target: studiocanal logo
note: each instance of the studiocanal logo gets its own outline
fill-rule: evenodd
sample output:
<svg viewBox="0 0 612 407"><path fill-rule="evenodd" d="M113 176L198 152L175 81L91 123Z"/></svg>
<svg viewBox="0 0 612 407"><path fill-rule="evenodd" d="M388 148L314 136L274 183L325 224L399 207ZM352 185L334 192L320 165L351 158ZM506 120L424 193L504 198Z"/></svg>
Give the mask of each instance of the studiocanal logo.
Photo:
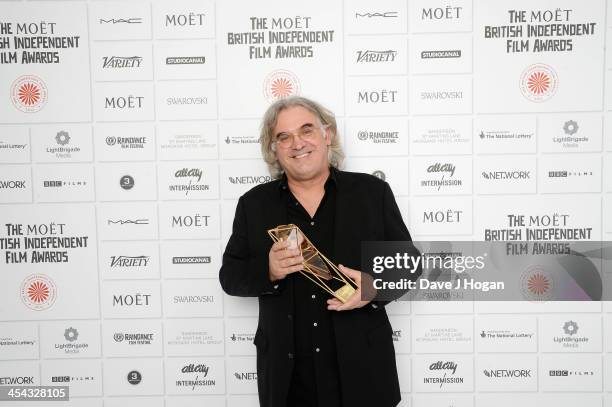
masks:
<svg viewBox="0 0 612 407"><path fill-rule="evenodd" d="M263 93L267 101L271 103L281 98L297 95L300 93L300 82L297 76L293 72L283 69L279 69L271 72L264 78L263 85Z"/></svg>
<svg viewBox="0 0 612 407"><path fill-rule="evenodd" d="M45 82L37 76L33 75L25 75L17 78L12 84L10 90L10 94L12 102L15 108L25 113L35 113L41 110L46 104L48 97L48 91Z"/></svg>

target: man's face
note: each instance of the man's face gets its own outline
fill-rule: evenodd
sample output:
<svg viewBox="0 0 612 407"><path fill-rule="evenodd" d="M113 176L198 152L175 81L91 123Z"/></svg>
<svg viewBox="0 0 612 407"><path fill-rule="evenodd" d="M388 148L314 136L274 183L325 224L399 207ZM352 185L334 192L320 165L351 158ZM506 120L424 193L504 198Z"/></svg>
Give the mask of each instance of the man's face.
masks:
<svg viewBox="0 0 612 407"><path fill-rule="evenodd" d="M273 135L276 141L276 154L279 162L289 179L300 181L312 179L326 171L329 165L327 152L331 139L327 129L321 129L322 125L316 115L301 106L294 106L283 110L279 113ZM284 138L284 143L279 141Z"/></svg>

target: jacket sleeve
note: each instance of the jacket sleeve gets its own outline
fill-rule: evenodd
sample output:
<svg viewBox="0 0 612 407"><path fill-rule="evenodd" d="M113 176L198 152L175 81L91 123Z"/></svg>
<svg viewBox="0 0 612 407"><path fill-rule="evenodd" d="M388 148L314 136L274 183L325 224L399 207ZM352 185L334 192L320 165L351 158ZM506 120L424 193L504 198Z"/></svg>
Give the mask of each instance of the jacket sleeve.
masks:
<svg viewBox="0 0 612 407"><path fill-rule="evenodd" d="M384 241L412 241L411 236L404 222L392 191L388 183L384 182L383 201ZM372 302L374 308L378 308L384 306L390 302L389 300L376 300ZM419 263L419 269L410 276L410 280L416 281L422 272L421 263ZM410 249L415 252L410 255L417 256L420 254L413 245L410 245Z"/></svg>
<svg viewBox="0 0 612 407"><path fill-rule="evenodd" d="M244 199L242 196L238 202L234 219L232 233L223 255L219 277L222 288L227 294L236 296L251 297L274 293L278 286L271 283L268 276L268 253L252 253L249 248L249 239L246 212L244 206Z"/></svg>

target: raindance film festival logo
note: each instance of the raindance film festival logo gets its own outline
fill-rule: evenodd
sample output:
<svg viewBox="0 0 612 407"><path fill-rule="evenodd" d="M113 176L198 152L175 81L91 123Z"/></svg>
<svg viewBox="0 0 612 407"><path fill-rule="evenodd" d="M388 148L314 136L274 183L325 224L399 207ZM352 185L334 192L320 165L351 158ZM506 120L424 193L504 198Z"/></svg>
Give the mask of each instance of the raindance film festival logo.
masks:
<svg viewBox="0 0 612 407"><path fill-rule="evenodd" d="M54 282L48 276L41 274L34 274L29 276L22 282L20 290L21 298L22 302L29 308L36 311L41 311L50 308L55 302L57 294L57 289Z"/></svg>
<svg viewBox="0 0 612 407"><path fill-rule="evenodd" d="M533 102L544 102L551 98L556 92L558 85L558 78L556 73L552 67L544 64L533 64L525 69L522 73L519 82L519 86L522 93L525 98Z"/></svg>
<svg viewBox="0 0 612 407"><path fill-rule="evenodd" d="M524 298L529 301L546 301L552 299L553 289L553 281L551 273L540 266L534 265L536 266L531 266L524 270L519 281L521 292Z"/></svg>
<svg viewBox="0 0 612 407"><path fill-rule="evenodd" d="M25 75L17 78L11 86L10 95L14 106L19 110L26 113L36 113L44 107L48 98L48 93L46 85L42 79L33 75Z"/></svg>
<svg viewBox="0 0 612 407"><path fill-rule="evenodd" d="M300 94L300 85L298 77L288 70L279 69L268 74L264 80L263 87L264 96L268 102L273 102L279 99Z"/></svg>
<svg viewBox="0 0 612 407"><path fill-rule="evenodd" d="M154 333L128 333L116 332L113 336L114 341L117 343L123 343L129 345L151 345L154 339Z"/></svg>

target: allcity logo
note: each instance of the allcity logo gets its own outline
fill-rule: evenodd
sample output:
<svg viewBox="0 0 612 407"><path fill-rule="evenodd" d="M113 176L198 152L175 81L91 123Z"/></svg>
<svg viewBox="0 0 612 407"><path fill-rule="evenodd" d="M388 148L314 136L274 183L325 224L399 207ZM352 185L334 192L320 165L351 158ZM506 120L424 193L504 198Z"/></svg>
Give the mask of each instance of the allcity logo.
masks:
<svg viewBox="0 0 612 407"><path fill-rule="evenodd" d="M141 64L143 58L139 56L132 56L128 57L122 56L109 56L111 57L104 56L102 63L102 68L106 69L111 68L140 68Z"/></svg>
<svg viewBox="0 0 612 407"><path fill-rule="evenodd" d="M210 188L208 184L199 184L202 178L203 170L199 168L183 168L178 170L174 173L174 177L180 180L185 179L189 182L186 184L177 184L169 185L168 187L171 192L180 192L184 191L186 197L190 191L206 191Z"/></svg>
<svg viewBox="0 0 612 407"><path fill-rule="evenodd" d="M133 148L136 149L142 149L147 142L147 137L120 137L110 136L106 138L106 144L109 146L118 146L123 149Z"/></svg>
<svg viewBox="0 0 612 407"><path fill-rule="evenodd" d="M100 18L99 20L99 24L103 25L108 24L140 24L144 21L141 17L131 17L129 18L114 18L104 19Z"/></svg>
<svg viewBox="0 0 612 407"><path fill-rule="evenodd" d="M378 12L357 12L355 13L355 17L356 19L367 18L397 18L400 14L396 11L388 11L380 12L376 11Z"/></svg>
<svg viewBox="0 0 612 407"><path fill-rule="evenodd" d="M144 267L148 266L149 261L151 256L125 256L121 255L119 256L111 256L110 263L110 268L131 268Z"/></svg>
<svg viewBox="0 0 612 407"><path fill-rule="evenodd" d="M188 374L190 377L189 379L177 380L175 382L176 387L191 387L192 392L196 387L211 386L215 386L217 382L213 379L208 379L206 378L211 368L205 364L196 364L192 363L181 367L180 372L184 374Z"/></svg>
<svg viewBox="0 0 612 407"><path fill-rule="evenodd" d="M357 53L356 63L383 62L393 62L397 55L397 51L393 50L385 50L381 51L373 50L358 50Z"/></svg>
<svg viewBox="0 0 612 407"><path fill-rule="evenodd" d="M462 180L456 179L450 179L454 177L455 169L455 165L451 163L441 163L437 162L428 166L426 170L428 174L432 174L436 175L441 174L440 178L433 179L421 180L421 186L426 187L432 187L439 191L442 187L451 186L458 186L462 185Z"/></svg>

